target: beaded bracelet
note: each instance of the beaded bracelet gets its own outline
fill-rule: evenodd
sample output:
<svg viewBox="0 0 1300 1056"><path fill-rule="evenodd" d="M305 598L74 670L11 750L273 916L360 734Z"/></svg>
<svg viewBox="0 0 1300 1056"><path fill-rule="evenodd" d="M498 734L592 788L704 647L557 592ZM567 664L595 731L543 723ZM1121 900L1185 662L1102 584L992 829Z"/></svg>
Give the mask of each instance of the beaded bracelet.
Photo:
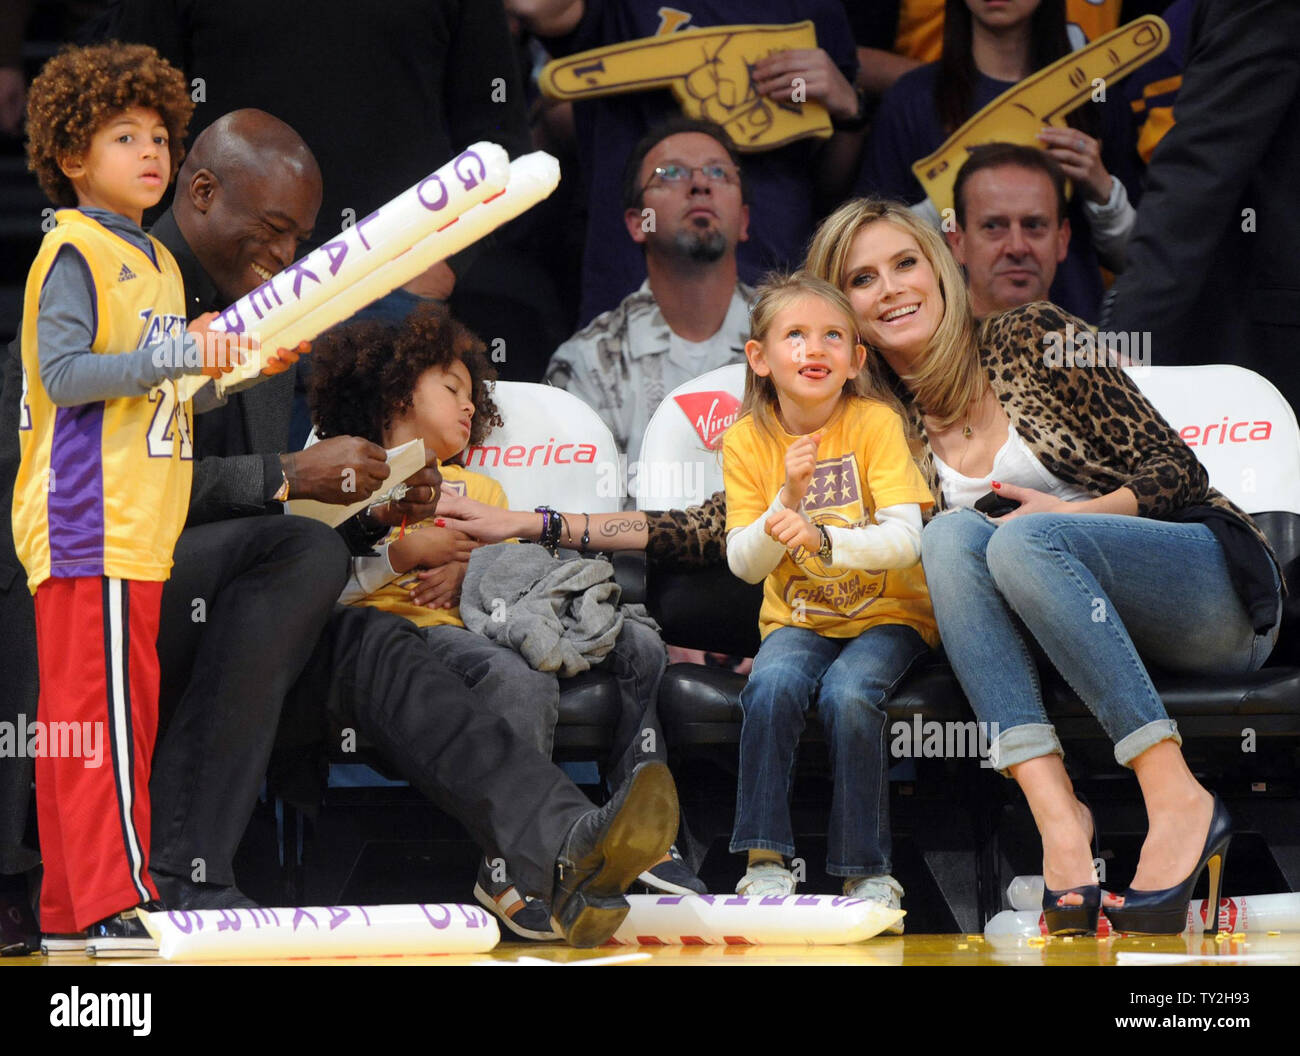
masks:
<svg viewBox="0 0 1300 1056"><path fill-rule="evenodd" d="M561 519L559 513L549 506L537 506L534 511L542 514L542 527L538 542L554 555L558 549L561 526Z"/></svg>

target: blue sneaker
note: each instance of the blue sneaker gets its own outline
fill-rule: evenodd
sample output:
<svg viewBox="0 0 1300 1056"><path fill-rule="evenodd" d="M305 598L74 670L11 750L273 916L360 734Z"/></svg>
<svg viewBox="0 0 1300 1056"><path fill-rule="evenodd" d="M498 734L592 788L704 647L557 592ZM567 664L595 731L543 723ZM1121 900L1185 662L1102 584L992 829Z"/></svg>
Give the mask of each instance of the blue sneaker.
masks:
<svg viewBox="0 0 1300 1056"><path fill-rule="evenodd" d="M494 870L491 863L485 860L481 863L474 888L474 895L477 901L496 916L513 933L522 938L538 941L552 941L562 937L552 927L550 910L545 901L521 895L503 869ZM502 878L494 879L494 873Z"/></svg>
<svg viewBox="0 0 1300 1056"><path fill-rule="evenodd" d="M664 859L638 876L639 882L656 892L675 895L707 894L707 887L691 870L674 844L669 849Z"/></svg>

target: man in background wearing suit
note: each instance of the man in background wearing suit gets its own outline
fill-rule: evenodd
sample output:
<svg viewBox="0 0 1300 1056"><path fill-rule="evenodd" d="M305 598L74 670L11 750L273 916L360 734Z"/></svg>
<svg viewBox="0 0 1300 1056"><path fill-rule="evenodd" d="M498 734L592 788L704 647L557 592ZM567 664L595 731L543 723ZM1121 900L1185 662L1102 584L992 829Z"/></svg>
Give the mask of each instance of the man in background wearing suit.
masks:
<svg viewBox="0 0 1300 1056"><path fill-rule="evenodd" d="M1192 15L1188 63L1174 110L1176 122L1155 149L1147 175L1147 185L1127 249L1128 267L1117 281L1099 327L1104 330L1151 332L1152 361L1156 366L1230 362L1261 373L1277 386L1295 409L1300 409L1300 126L1300 6L1292 0L1201 0Z"/></svg>

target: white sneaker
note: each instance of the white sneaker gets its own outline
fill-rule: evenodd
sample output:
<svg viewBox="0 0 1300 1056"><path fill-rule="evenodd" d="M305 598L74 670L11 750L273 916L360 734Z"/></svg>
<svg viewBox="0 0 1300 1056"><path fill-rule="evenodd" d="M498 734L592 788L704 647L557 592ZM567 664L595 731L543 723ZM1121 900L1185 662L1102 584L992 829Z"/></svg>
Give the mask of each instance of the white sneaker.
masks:
<svg viewBox="0 0 1300 1056"><path fill-rule="evenodd" d="M751 866L736 886L736 893L743 896L754 897L786 896L795 893L796 882L792 873L783 864L771 861L764 861Z"/></svg>
<svg viewBox="0 0 1300 1056"><path fill-rule="evenodd" d="M844 893L848 897L878 902L892 909L900 909L904 890L897 880L890 875L883 875L857 879L847 886ZM883 930L887 933L901 936L904 932L904 923L902 917L896 923Z"/></svg>

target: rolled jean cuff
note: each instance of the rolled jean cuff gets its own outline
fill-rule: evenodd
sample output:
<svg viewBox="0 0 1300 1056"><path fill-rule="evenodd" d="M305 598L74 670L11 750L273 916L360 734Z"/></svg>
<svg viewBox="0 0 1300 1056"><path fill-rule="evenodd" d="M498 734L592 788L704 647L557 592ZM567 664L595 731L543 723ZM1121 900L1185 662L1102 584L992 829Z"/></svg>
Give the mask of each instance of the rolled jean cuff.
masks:
<svg viewBox="0 0 1300 1056"><path fill-rule="evenodd" d="M788 859L793 857L795 853L795 847L791 844L783 844L770 840L755 838L737 839L733 838L729 844L729 853L744 853L750 850L766 850L779 853Z"/></svg>
<svg viewBox="0 0 1300 1056"><path fill-rule="evenodd" d="M1010 767L1028 760L1050 754L1065 755L1053 725L1049 723L1025 723L1002 731L989 746L989 764L1005 777L1010 777Z"/></svg>
<svg viewBox="0 0 1300 1056"><path fill-rule="evenodd" d="M1164 719L1150 722L1120 740L1114 747L1115 758L1120 765L1130 767L1133 759L1158 743L1166 739L1173 740L1179 747L1183 743L1175 721L1171 719Z"/></svg>

